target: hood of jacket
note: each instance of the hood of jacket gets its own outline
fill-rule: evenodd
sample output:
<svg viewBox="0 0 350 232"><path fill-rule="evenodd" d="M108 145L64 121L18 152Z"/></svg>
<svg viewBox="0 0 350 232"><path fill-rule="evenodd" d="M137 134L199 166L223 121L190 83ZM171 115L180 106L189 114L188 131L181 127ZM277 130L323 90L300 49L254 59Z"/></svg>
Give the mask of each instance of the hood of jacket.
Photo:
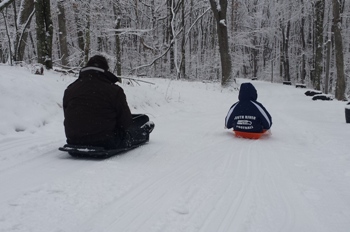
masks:
<svg viewBox="0 0 350 232"><path fill-rule="evenodd" d="M116 76L112 73L110 72L97 67L88 66L83 68L82 68L79 75L79 78L84 78L86 73L93 73L102 75L105 80L110 82L114 84L114 83L119 82L121 83L122 82L120 78Z"/></svg>
<svg viewBox="0 0 350 232"><path fill-rule="evenodd" d="M256 101L258 96L257 93L257 91L254 86L250 83L242 83L240 87L240 89L238 99L241 101L247 100L251 100Z"/></svg>

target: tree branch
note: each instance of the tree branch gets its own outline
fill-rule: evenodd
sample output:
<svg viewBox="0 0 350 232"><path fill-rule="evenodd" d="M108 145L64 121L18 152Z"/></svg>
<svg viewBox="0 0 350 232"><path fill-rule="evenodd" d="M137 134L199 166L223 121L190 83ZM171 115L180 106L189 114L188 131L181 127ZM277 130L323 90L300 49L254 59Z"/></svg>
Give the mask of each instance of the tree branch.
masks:
<svg viewBox="0 0 350 232"><path fill-rule="evenodd" d="M13 2L15 1L13 0L6 0L2 2L0 2L0 12L9 5Z"/></svg>
<svg viewBox="0 0 350 232"><path fill-rule="evenodd" d="M132 69L132 71L133 71L146 67L152 66L155 62L161 58L166 54L167 54L167 53L171 48L171 44L164 53L154 59L151 63L139 66Z"/></svg>
<svg viewBox="0 0 350 232"><path fill-rule="evenodd" d="M32 12L29 16L26 22L23 27L18 43L18 45L16 47L15 53L16 59L17 61L18 53L19 49L21 45L24 33L31 21L31 20L35 13L35 7Z"/></svg>

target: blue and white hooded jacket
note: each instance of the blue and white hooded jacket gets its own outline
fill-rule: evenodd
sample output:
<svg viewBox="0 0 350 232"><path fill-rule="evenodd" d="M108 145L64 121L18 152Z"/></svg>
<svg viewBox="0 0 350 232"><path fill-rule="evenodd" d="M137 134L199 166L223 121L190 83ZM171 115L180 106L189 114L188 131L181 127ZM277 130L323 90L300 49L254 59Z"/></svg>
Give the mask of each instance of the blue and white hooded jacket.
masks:
<svg viewBox="0 0 350 232"><path fill-rule="evenodd" d="M272 122L272 118L268 112L261 103L257 102L257 92L254 86L250 83L242 83L240 88L239 95L239 101L232 105L226 117L225 122L225 127L229 129L232 128L236 131L251 132L258 133L271 128Z"/></svg>

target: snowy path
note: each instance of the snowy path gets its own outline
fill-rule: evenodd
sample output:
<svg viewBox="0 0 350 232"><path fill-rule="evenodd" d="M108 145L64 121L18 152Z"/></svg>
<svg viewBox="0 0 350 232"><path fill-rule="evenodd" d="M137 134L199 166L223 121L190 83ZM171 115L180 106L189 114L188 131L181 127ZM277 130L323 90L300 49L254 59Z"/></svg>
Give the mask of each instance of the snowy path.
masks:
<svg viewBox="0 0 350 232"><path fill-rule="evenodd" d="M56 149L65 142L61 124L53 123L33 134L19 133L0 139L0 181L1 185L0 204L0 231L47 232L86 232L90 231L107 232L117 231L130 232L229 232L233 231L292 232L306 231L311 232L350 231L350 181L348 145L349 128L345 131L344 117L336 113L335 109L343 110L343 104L336 102L328 103L308 102L301 90L270 83L254 82L259 92L259 98L272 114L274 124L271 136L256 140L246 140L233 137L231 132L223 130L223 121L229 107L237 99L236 92L222 92L209 89L185 87L185 83L173 83L174 91L181 91L180 101L167 107L155 109L153 116L156 126L149 144L125 154L104 160L89 160L75 159ZM323 112L331 106L334 112ZM314 104L320 105L320 111L315 110ZM323 119L317 119L321 113Z"/></svg>

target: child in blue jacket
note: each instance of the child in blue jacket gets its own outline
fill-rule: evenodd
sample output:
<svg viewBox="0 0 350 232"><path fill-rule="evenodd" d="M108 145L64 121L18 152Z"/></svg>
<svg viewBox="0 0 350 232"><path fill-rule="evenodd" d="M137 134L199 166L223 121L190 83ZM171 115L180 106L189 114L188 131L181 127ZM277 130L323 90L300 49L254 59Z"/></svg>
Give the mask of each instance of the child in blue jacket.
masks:
<svg viewBox="0 0 350 232"><path fill-rule="evenodd" d="M257 133L261 134L266 131L270 129L272 124L272 119L269 113L262 104L257 101L257 92L254 86L250 83L242 83L240 88L239 95L239 101L232 105L225 119L225 128L230 129L231 127L235 131L236 135L240 136L245 137L245 135L253 134Z"/></svg>

